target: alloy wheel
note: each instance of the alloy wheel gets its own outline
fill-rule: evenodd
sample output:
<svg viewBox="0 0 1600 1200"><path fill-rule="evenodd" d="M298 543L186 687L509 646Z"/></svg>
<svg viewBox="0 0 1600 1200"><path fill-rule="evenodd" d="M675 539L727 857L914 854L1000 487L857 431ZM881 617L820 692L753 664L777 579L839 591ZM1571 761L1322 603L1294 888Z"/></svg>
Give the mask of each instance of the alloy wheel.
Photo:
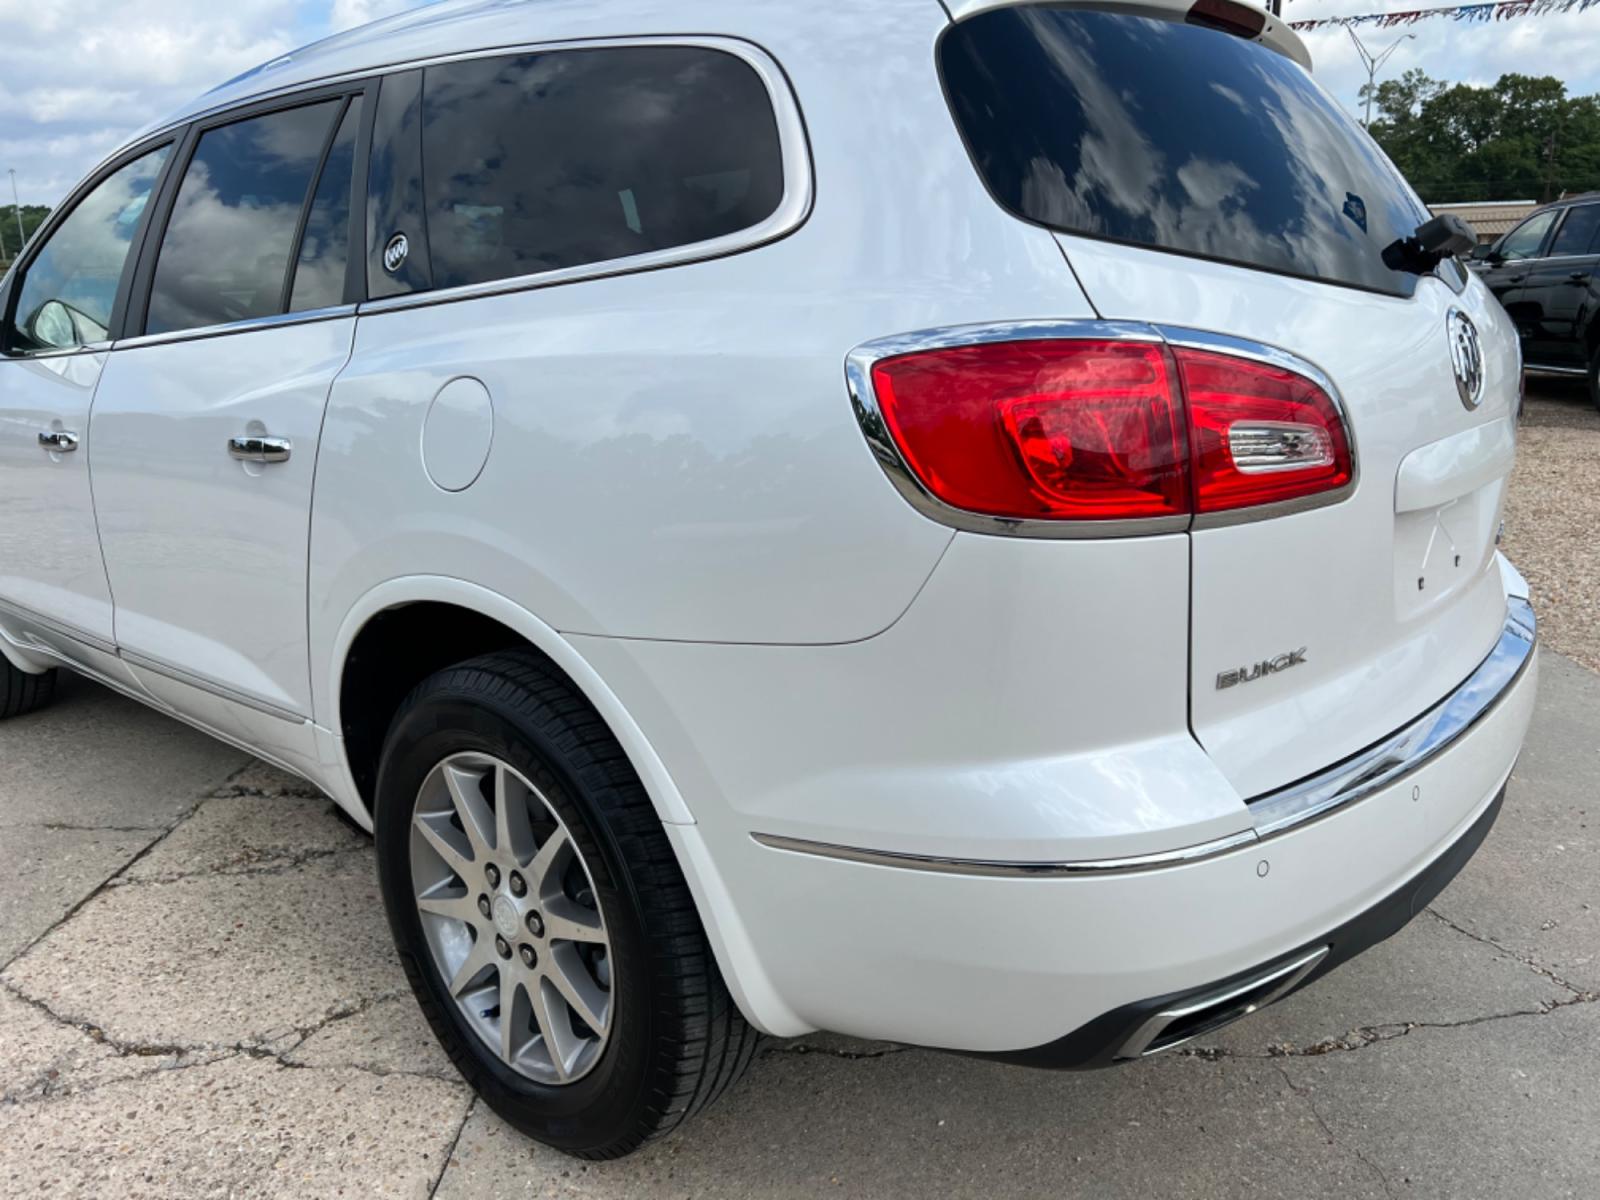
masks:
<svg viewBox="0 0 1600 1200"><path fill-rule="evenodd" d="M435 966L466 1021L502 1063L526 1078L548 1085L566 1085L586 1075L600 1059L611 1029L616 984L609 939L590 872L572 835L542 790L504 761L483 753L460 753L439 762L418 792L411 825L410 854L415 901Z"/></svg>

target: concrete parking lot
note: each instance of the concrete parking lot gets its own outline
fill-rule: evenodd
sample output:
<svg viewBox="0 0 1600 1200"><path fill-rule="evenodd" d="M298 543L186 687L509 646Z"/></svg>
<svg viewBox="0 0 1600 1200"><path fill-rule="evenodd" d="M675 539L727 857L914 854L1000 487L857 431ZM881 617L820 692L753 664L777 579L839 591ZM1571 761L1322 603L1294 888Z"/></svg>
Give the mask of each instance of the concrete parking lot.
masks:
<svg viewBox="0 0 1600 1200"><path fill-rule="evenodd" d="M1533 398L1507 540L1554 618L1546 623L1539 714L1498 825L1466 872L1402 934L1303 993L1189 1051L1114 1071L1064 1076L825 1036L768 1045L749 1077L704 1120L620 1164L582 1165L520 1139L475 1101L431 1041L391 954L368 845L315 791L83 681L67 682L54 709L0 727L0 1179L24 1196L968 1196L1595 1197L1600 1186L1600 686L1597 608L1593 506L1600 493L1600 423L1578 391Z"/></svg>

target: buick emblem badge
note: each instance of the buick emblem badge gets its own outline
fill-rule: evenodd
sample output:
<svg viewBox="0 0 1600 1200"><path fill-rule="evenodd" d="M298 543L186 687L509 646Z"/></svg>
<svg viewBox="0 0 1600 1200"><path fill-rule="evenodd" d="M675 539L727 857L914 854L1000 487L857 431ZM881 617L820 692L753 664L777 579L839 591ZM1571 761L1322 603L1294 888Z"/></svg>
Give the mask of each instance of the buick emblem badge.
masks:
<svg viewBox="0 0 1600 1200"><path fill-rule="evenodd" d="M404 264L409 252L409 245L408 240L404 233L396 233L385 246L383 253L383 264L386 271L393 274Z"/></svg>
<svg viewBox="0 0 1600 1200"><path fill-rule="evenodd" d="M1484 380L1484 365L1478 332L1469 317L1460 308L1452 308L1447 317L1447 330L1452 363L1459 395L1463 404L1469 411L1477 408L1482 400Z"/></svg>

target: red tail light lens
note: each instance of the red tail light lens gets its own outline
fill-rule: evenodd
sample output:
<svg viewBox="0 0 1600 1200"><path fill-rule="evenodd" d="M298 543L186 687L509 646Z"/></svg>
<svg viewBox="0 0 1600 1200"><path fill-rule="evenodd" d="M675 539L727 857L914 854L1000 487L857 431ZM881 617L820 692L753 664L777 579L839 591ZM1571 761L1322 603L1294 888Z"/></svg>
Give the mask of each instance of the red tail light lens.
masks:
<svg viewBox="0 0 1600 1200"><path fill-rule="evenodd" d="M1343 421L1331 397L1311 380L1289 371L1221 354L1180 348L1175 353L1188 407L1196 512L1217 512L1293 500L1342 488L1353 479L1352 460Z"/></svg>
<svg viewBox="0 0 1600 1200"><path fill-rule="evenodd" d="M1162 346L1133 342L1041 340L974 344L884 359L873 366L873 386L887 426L912 471L936 498L959 509L1007 518L1096 520L1182 515L1189 508L1184 431L1172 401L1176 382L1169 357Z"/></svg>
<svg viewBox="0 0 1600 1200"><path fill-rule="evenodd" d="M971 344L905 354L880 360L871 367L873 388L885 425L910 470L934 498L967 512L1014 519L1097 521L1171 517L1259 506L1341 489L1353 479L1353 458L1336 402L1312 380L1286 370L1219 353L1134 341L1039 339Z"/></svg>

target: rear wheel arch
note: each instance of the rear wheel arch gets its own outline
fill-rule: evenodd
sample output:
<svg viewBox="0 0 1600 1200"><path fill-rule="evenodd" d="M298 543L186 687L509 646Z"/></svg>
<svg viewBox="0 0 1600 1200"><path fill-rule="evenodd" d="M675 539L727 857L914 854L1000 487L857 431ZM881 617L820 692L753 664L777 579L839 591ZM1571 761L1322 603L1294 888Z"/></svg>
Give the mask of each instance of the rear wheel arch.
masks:
<svg viewBox="0 0 1600 1200"><path fill-rule="evenodd" d="M762 1031L791 1037L813 1028L790 1010L773 985L684 800L646 736L602 678L559 632L505 596L463 580L439 576L416 576L392 580L370 590L347 612L329 655L327 718L334 732L346 732L355 707L370 706L380 730L374 745L361 744L360 753L371 754L366 785L356 782L356 750L347 739L340 754L349 779L345 786L349 800L364 807L370 820L377 762L390 723L412 688L434 673L433 655L419 656L406 667L414 682L400 691L399 681L373 691L363 690L371 680L351 652L358 650L368 660L397 647L409 655L415 650L394 640L406 627L394 616L375 624L381 616L415 610L409 619L458 622L456 648L469 644L462 628L502 641L451 661L458 661L497 649L531 649L553 665L594 708L623 749L645 789L675 849L723 976L745 1018Z"/></svg>
<svg viewBox="0 0 1600 1200"><path fill-rule="evenodd" d="M600 676L557 631L506 597L462 580L442 577L415 577L390 581L369 591L346 617L334 644L328 694L333 698L330 727L344 739L344 758L355 790L370 817L378 759L391 721L412 688L443 667L498 650L527 649L547 660L595 709L625 750L664 824L693 824L693 816L647 739Z"/></svg>

